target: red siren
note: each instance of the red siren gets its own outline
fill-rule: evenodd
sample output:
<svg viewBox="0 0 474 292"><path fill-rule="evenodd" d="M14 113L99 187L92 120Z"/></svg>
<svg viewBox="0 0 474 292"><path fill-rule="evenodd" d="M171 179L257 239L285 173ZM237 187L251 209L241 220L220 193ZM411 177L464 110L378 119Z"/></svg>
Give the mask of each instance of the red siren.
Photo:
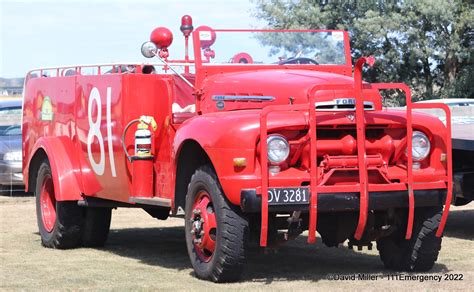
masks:
<svg viewBox="0 0 474 292"><path fill-rule="evenodd" d="M214 43L216 39L216 34L214 30L211 27L207 26L200 26L195 30L199 32L199 36L200 40L201 48L210 48Z"/></svg>
<svg viewBox="0 0 474 292"><path fill-rule="evenodd" d="M165 49L170 46L173 40L173 36L171 31L167 28L163 27L158 27L153 30L150 36L150 41L154 43L159 49Z"/></svg>

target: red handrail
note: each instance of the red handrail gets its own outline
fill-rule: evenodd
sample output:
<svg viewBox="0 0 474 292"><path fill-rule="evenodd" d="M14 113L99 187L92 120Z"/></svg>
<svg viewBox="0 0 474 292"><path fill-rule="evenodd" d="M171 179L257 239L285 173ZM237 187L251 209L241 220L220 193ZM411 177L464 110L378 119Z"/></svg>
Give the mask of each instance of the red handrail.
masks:
<svg viewBox="0 0 474 292"><path fill-rule="evenodd" d="M445 112L446 118L446 145L447 177L447 192L445 202L445 206L443 211L441 220L436 234L437 238L441 236L444 230L447 220L452 199L453 192L452 177L453 168L452 163L452 143L451 112L449 108L446 104L440 103L414 103L416 104L411 104L412 108L419 109L428 109L437 108L441 109Z"/></svg>
<svg viewBox="0 0 474 292"><path fill-rule="evenodd" d="M267 131L267 117L270 112L279 111L305 111L310 110L309 107L310 103L306 104L290 105L282 105L268 106L262 109L260 120L260 143L261 147L260 152L260 159L262 172L261 176L262 180L261 189L261 227L260 246L267 246L268 222L268 187L269 183L268 178L268 168L267 145L266 141L268 136Z"/></svg>
<svg viewBox="0 0 474 292"><path fill-rule="evenodd" d="M413 133L412 122L412 115L411 90L406 84L402 83L376 83L371 86L377 90L398 89L402 90L405 94L407 105L407 137L407 156L407 176L408 202L408 215L407 228L405 236L406 239L410 239L412 234L413 225L414 219L414 201L413 178L413 169L412 144L412 138Z"/></svg>

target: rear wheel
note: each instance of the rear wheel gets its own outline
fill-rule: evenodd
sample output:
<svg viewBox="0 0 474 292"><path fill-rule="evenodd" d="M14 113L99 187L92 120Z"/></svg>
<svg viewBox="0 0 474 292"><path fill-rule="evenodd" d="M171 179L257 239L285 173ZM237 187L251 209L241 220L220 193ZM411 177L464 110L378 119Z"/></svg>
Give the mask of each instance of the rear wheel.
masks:
<svg viewBox="0 0 474 292"><path fill-rule="evenodd" d="M429 207L425 208L417 208L415 211L415 217L412 236L410 240L404 240L405 233L403 228L388 237L382 238L377 241L377 248L384 264L387 268L395 270L412 271L427 271L431 269L436 261L441 247L441 243L442 239L435 236L438 227L441 219L441 207Z"/></svg>
<svg viewBox="0 0 474 292"><path fill-rule="evenodd" d="M109 234L111 219L111 208L95 208L91 207L85 209L84 220L84 225L82 237L82 244L87 247L99 247L104 246Z"/></svg>
<svg viewBox="0 0 474 292"><path fill-rule="evenodd" d="M248 237L248 223L239 210L227 201L214 172L209 165L198 169L191 178L186 199L185 220L186 243L191 262L198 278L219 282L227 282L239 280L245 261L245 253Z"/></svg>
<svg viewBox="0 0 474 292"><path fill-rule="evenodd" d="M44 160L39 167L37 174L35 190L36 202L37 220L42 243L46 247L64 249L77 247L80 243L83 220L83 210L77 205L77 201L56 201L54 189L53 179L50 166L48 160Z"/></svg>

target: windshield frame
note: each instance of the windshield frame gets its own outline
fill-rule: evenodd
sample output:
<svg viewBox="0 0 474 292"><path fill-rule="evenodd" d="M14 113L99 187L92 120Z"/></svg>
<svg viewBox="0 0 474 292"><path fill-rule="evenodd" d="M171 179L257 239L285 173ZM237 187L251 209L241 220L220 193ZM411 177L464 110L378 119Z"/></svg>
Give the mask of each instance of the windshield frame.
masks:
<svg viewBox="0 0 474 292"><path fill-rule="evenodd" d="M286 64L282 65L272 64L245 64L231 63L227 64L211 63L203 63L199 35L199 31L209 30L209 27L198 27L193 33L193 44L196 72L204 71L204 75L211 75L216 74L216 71L221 72L224 70L229 72L238 71L243 71L263 69L298 69L335 72L346 75L352 75L352 63L351 58L349 36L347 31L341 30L317 29L319 30L295 29L276 30L266 29L211 29L217 33L222 32L233 33L237 33L241 32L246 33L252 32L273 33L315 33L342 32L344 37L344 46L345 64L322 64L318 65L314 64Z"/></svg>

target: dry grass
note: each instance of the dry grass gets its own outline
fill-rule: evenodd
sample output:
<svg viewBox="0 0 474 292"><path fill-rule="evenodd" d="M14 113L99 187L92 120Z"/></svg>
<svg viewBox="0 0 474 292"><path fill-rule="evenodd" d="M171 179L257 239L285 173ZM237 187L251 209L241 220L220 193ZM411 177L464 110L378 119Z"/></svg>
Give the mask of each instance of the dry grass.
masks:
<svg viewBox="0 0 474 292"><path fill-rule="evenodd" d="M416 290L451 289L470 290L474 284L474 205L461 208L453 208L440 257L431 273L441 275L448 273L463 273L463 281L449 282L390 281L386 279L374 281L328 281L326 276L331 273L346 274L364 273L374 275L387 275L391 273L384 270L376 250L359 252L341 248L326 248L322 244L306 245L305 235L281 248L277 254L264 254L256 248L251 250L242 282L230 284L215 284L198 280L193 275L186 251L181 218L158 222L141 210L119 209L113 212L112 230L106 247L101 249L52 250L41 247L39 235L37 231L34 199L29 197L0 197L0 289L5 290L66 290L104 289L109 290L220 290L224 289L239 290L302 290L327 289L348 290L369 288L377 290L393 289Z"/></svg>

